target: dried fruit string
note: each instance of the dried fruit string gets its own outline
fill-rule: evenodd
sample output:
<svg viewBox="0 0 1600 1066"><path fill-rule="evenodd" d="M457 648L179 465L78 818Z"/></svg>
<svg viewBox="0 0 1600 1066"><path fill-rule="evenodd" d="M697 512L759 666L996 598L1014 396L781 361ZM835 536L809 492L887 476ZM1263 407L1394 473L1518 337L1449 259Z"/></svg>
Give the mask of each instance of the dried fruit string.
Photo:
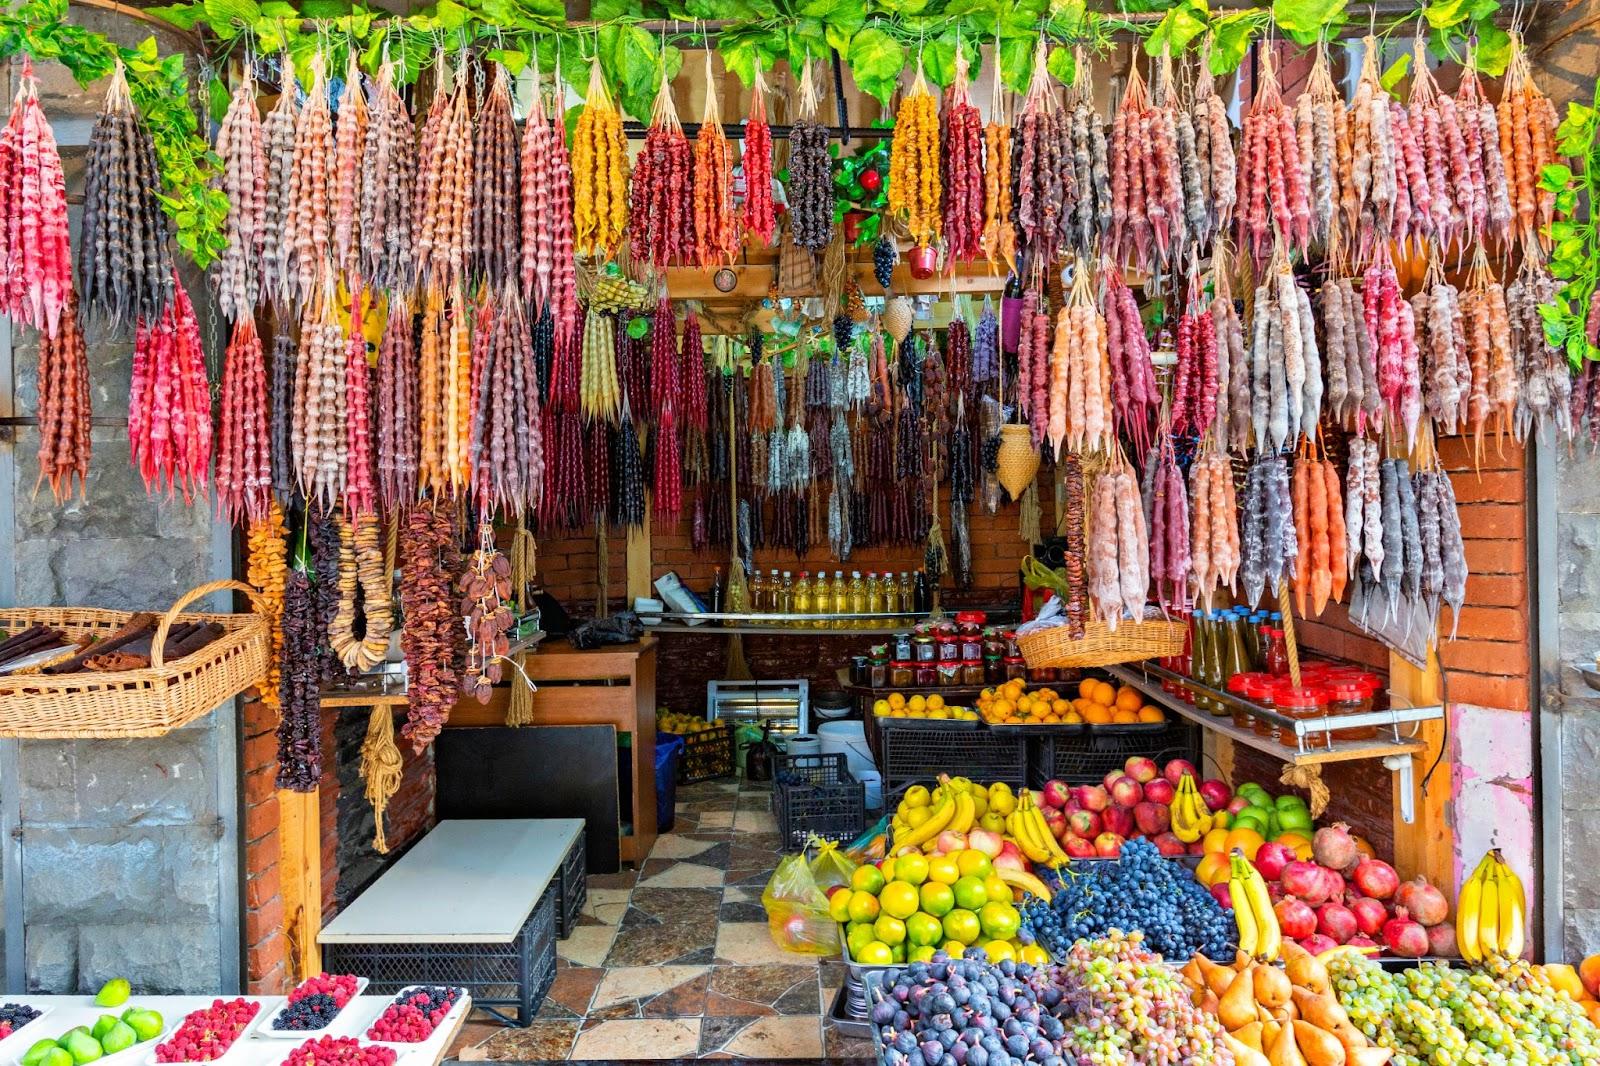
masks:
<svg viewBox="0 0 1600 1066"><path fill-rule="evenodd" d="M292 59L285 53L279 61L281 90L277 102L262 124L262 137L267 166L266 188L262 219L260 274L260 298L263 303L270 302L281 309L289 306L297 294L298 273L295 257L294 177L296 169L296 132L298 125L298 88Z"/></svg>
<svg viewBox="0 0 1600 1066"><path fill-rule="evenodd" d="M363 163L360 211L362 272L369 283L380 290L396 294L410 290L415 281L416 268L412 238L412 197L417 167L415 134L407 105L394 88L394 65L386 59L380 66L372 94Z"/></svg>
<svg viewBox="0 0 1600 1066"><path fill-rule="evenodd" d="M132 457L149 491L181 489L187 502L193 493L204 491L212 456L212 422L211 399L199 326L189 297L173 276L174 297L154 324L142 319L137 323L129 404L129 437Z"/></svg>
<svg viewBox="0 0 1600 1066"><path fill-rule="evenodd" d="M222 161L221 186L228 202L226 229L228 244L210 271L219 308L230 321L252 314L259 300L268 190L267 159L263 129L257 105L258 89L251 64L246 64L245 75L233 94L216 138L215 151ZM86 226L80 238L80 250L88 244Z"/></svg>
<svg viewBox="0 0 1600 1066"><path fill-rule="evenodd" d="M832 239L834 227L834 199L832 177L832 161L829 155L829 130L816 120L821 95L813 75L813 65L808 59L803 66L798 89L798 117L791 127L789 137L789 179L785 189L795 243L814 252L822 252Z"/></svg>
<svg viewBox="0 0 1600 1066"><path fill-rule="evenodd" d="M224 358L216 479L218 512L235 526L254 525L266 517L271 501L271 473L266 370L262 350L253 315L247 315L235 323Z"/></svg>
<svg viewBox="0 0 1600 1066"><path fill-rule="evenodd" d="M284 239L293 245L295 281L300 301L309 303L328 264L331 238L336 146L333 122L330 114L323 56L319 51L312 59L312 80L306 103L296 117L293 153L293 193Z"/></svg>
<svg viewBox="0 0 1600 1066"><path fill-rule="evenodd" d="M408 513L400 539L402 613L406 621L400 636L408 673L408 712L402 735L410 740L414 751L420 754L438 735L458 697L457 644L461 627L452 588L453 575L461 568L455 502L432 497L421 502Z"/></svg>
<svg viewBox="0 0 1600 1066"><path fill-rule="evenodd" d="M417 495L420 437L418 368L413 336L413 315L404 298L397 294L388 302L388 317L379 347L377 374L376 430L377 434L376 460L378 500L384 513L391 514L409 505Z"/></svg>
<svg viewBox="0 0 1600 1066"><path fill-rule="evenodd" d="M473 130L471 244L471 272L476 282L497 293L515 280L521 266L523 243L521 216L520 148L513 116L507 71L503 65L496 64L488 96L478 112Z"/></svg>
<svg viewBox="0 0 1600 1066"><path fill-rule="evenodd" d="M265 677L257 688L261 701L273 710L280 706L280 659L284 639L282 625L288 567L286 562L287 534L282 509L275 499L269 499L266 511L262 516L249 522L246 538L247 544L246 581L260 591L257 609L265 616L268 623L271 646Z"/></svg>
<svg viewBox="0 0 1600 1066"><path fill-rule="evenodd" d="M368 161L364 158L369 130L369 115L362 86L362 75L357 62L357 49L351 48L349 54L336 118L332 184L333 212L332 247L335 263L348 276L358 274L362 245L374 238L359 229L360 188Z"/></svg>
<svg viewBox="0 0 1600 1066"><path fill-rule="evenodd" d="M73 289L64 176L53 133L39 103L31 57L25 57L9 120L0 134L0 256L8 266L0 292L0 312L53 338Z"/></svg>
<svg viewBox="0 0 1600 1066"><path fill-rule="evenodd" d="M958 38L956 50L956 74L945 116L946 136L943 157L945 169L943 226L950 257L961 262L971 262L981 254L984 225L985 184L983 170L985 151L984 123L978 109L971 101L967 57Z"/></svg>
<svg viewBox="0 0 1600 1066"><path fill-rule="evenodd" d="M628 219L627 187L628 179L627 147L623 136L621 117L606 86L598 55L591 65L586 102L574 132L572 156L574 219L574 248L578 255L610 257L620 244Z"/></svg>
<svg viewBox="0 0 1600 1066"><path fill-rule="evenodd" d="M699 264L704 267L722 266L732 262L738 253L742 242L741 226L733 199L732 148L722 128L719 102L709 48L706 52L706 96L700 127L694 143L694 202L695 246Z"/></svg>
<svg viewBox="0 0 1600 1066"><path fill-rule="evenodd" d="M984 176L984 219L981 243L984 254L992 269L1002 265L1009 272L1016 273L1016 239L1012 213L1012 153L1013 131L1005 114L1003 88L1000 79L994 79L989 122L984 128L985 155Z"/></svg>
<svg viewBox="0 0 1600 1066"><path fill-rule="evenodd" d="M915 78L896 114L890 158L890 174L887 195L889 212L905 222L912 240L919 245L925 246L937 241L941 233L940 207L942 191L938 102L926 81L919 56Z"/></svg>
<svg viewBox="0 0 1600 1066"><path fill-rule="evenodd" d="M573 174L563 129L547 110L545 90L539 83L537 63L534 70L535 94L524 132L521 166L522 260L521 276L524 295L530 300L536 318L548 313L564 338L576 335L578 308L573 240ZM561 85L558 64L555 85Z"/></svg>
<svg viewBox="0 0 1600 1066"><path fill-rule="evenodd" d="M36 494L40 485L47 482L58 505L71 497L75 478L78 490L86 499L86 482L91 452L91 409L85 340L78 320L76 292L70 292L55 338L40 335L38 372L39 472L34 488Z"/></svg>
<svg viewBox="0 0 1600 1066"><path fill-rule="evenodd" d="M695 249L693 187L693 152L679 120L672 95L664 64L654 104L651 123L632 175L629 243L635 263L648 263L659 271L671 264L689 262Z"/></svg>

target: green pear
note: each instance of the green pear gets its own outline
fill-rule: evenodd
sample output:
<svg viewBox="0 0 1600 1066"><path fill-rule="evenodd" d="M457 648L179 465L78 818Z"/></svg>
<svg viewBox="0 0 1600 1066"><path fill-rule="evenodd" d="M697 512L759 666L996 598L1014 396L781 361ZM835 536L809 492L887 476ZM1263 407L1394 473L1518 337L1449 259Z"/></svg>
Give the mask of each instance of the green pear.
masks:
<svg viewBox="0 0 1600 1066"><path fill-rule="evenodd" d="M75 1066L74 1057L64 1048L58 1046L48 1050L38 1066Z"/></svg>
<svg viewBox="0 0 1600 1066"><path fill-rule="evenodd" d="M98 1041L103 1039L106 1034L120 1021L116 1015L104 1014L97 1019L90 1031L90 1035Z"/></svg>
<svg viewBox="0 0 1600 1066"><path fill-rule="evenodd" d="M20 1059L21 1066L38 1066L48 1051L57 1048L57 1041L47 1038L36 1041Z"/></svg>
<svg viewBox="0 0 1600 1066"><path fill-rule="evenodd" d="M95 1005L108 1008L120 1006L128 1000L130 993L130 985L127 979L118 977L107 981L100 989L95 998Z"/></svg>
<svg viewBox="0 0 1600 1066"><path fill-rule="evenodd" d="M62 1046L70 1055L75 1066L84 1066L101 1058L104 1052L100 1044L91 1034L75 1031L68 1034L62 1042Z"/></svg>
<svg viewBox="0 0 1600 1066"><path fill-rule="evenodd" d="M113 1054L133 1046L138 1040L136 1031L126 1023L121 1021L116 1021L109 1031L101 1038L101 1046L106 1055Z"/></svg>
<svg viewBox="0 0 1600 1066"><path fill-rule="evenodd" d="M153 1010L147 1009L134 1009L124 1014L123 1020L133 1029L140 1041L152 1040L161 1033L164 1023L161 1014Z"/></svg>

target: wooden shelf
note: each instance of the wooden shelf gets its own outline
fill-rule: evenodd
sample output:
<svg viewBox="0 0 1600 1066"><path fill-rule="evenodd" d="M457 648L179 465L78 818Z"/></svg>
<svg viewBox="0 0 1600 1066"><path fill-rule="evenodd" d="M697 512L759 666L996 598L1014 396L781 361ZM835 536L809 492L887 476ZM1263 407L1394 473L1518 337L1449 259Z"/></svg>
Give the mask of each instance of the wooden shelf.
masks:
<svg viewBox="0 0 1600 1066"><path fill-rule="evenodd" d="M1312 765L1355 760L1381 759L1393 755L1414 756L1425 750L1427 744L1421 739L1379 737L1369 740L1331 740L1327 745L1301 751L1234 723L1230 717L1216 716L1168 693L1162 686L1163 679L1154 673L1155 668L1139 665L1109 666L1106 671L1120 681L1132 686L1168 710L1209 730L1243 745L1262 751L1293 765ZM1424 713L1430 708L1410 709Z"/></svg>

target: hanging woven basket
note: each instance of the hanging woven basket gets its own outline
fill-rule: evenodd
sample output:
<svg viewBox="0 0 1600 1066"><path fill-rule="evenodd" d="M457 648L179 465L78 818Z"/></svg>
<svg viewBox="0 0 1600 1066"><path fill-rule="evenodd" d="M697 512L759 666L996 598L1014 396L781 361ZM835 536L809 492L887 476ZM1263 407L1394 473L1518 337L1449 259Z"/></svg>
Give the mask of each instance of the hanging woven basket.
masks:
<svg viewBox="0 0 1600 1066"><path fill-rule="evenodd" d="M1027 425L1007 424L1000 428L1001 441L997 456L997 479L1013 500L1019 498L1036 476L1040 463L1040 455L1031 438L1031 430Z"/></svg>

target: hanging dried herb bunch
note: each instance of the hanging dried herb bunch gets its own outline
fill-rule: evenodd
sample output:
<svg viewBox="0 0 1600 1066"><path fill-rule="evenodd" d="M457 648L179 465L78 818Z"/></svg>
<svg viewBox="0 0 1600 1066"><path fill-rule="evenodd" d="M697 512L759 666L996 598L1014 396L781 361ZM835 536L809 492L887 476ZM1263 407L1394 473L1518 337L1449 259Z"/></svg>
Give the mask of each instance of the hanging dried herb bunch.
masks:
<svg viewBox="0 0 1600 1066"><path fill-rule="evenodd" d="M150 136L131 100L124 70L119 61L92 132L86 167L82 233L78 242L82 316L118 330L141 318L152 321L160 317L172 295L173 277L166 222L158 197L161 184ZM39 158L41 179L24 181L23 194L34 188L47 209L55 194L41 137L40 146L30 149L24 140L21 161ZM22 255L56 255L46 224L50 219L50 211L34 211L39 232L32 238L23 237ZM39 113L38 128L49 134ZM59 159L55 159L55 175L59 177ZM65 300L64 286L56 298ZM48 284L42 290L50 301ZM47 155L55 156L53 142ZM29 113L38 113L36 101Z"/></svg>

